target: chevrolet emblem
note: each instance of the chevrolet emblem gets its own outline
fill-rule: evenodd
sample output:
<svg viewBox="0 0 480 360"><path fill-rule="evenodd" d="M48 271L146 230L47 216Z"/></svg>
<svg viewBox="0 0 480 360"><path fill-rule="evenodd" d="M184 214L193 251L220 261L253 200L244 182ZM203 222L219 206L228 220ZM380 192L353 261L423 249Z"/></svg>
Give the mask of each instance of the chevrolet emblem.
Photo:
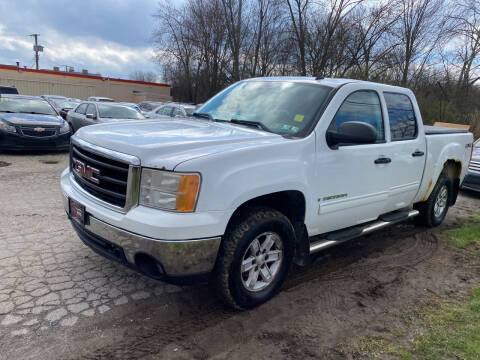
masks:
<svg viewBox="0 0 480 360"><path fill-rule="evenodd" d="M34 128L34 131L37 132L41 132L45 131L45 128L39 127Z"/></svg>

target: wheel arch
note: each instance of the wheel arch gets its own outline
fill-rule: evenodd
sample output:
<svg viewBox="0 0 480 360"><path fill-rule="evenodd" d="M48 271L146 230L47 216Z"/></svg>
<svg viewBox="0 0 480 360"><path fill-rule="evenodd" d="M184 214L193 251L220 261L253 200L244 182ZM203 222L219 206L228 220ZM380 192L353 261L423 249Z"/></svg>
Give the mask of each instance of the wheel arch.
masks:
<svg viewBox="0 0 480 360"><path fill-rule="evenodd" d="M309 257L309 243L308 234L305 223L306 209L306 199L304 193L298 190L285 190L258 196L245 201L237 207L231 216L227 224L226 230L234 223L236 219L245 215L251 208L260 206L273 208L286 216L290 221L294 229L295 235L295 251L294 262L299 265L306 265Z"/></svg>

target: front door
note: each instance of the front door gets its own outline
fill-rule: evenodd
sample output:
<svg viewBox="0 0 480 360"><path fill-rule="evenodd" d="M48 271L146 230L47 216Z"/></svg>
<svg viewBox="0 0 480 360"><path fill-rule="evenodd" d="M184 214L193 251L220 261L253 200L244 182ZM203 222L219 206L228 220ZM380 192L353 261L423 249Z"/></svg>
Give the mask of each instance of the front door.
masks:
<svg viewBox="0 0 480 360"><path fill-rule="evenodd" d="M322 124L317 125L317 176L316 187L318 205L317 228L312 230L317 233L324 233L367 222L375 219L384 212L388 198L389 184L389 175L391 155L390 146L385 137L385 120L383 115L380 95L374 86L353 84L347 84L338 90L337 94L322 118ZM377 142L372 144L352 145L340 146L336 149L329 146L325 137L327 129L338 129L339 125L348 121L359 121L369 123L377 129Z"/></svg>

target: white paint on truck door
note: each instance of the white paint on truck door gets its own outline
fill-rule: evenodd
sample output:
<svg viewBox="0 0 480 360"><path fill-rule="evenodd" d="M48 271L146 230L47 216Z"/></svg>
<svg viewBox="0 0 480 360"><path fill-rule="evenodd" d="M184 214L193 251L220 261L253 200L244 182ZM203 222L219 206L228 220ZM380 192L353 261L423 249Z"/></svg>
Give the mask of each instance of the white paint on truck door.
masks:
<svg viewBox="0 0 480 360"><path fill-rule="evenodd" d="M385 134L385 122L382 112L379 93L371 86L364 84L348 84L339 90L329 106L322 119L322 123L317 128L317 158L316 162L317 178L315 182L318 206L317 227L323 232L329 232L375 219L383 212L388 199L389 185L388 179L389 163L375 163L379 159L390 159L389 145L386 141ZM342 123L347 121L361 121L369 123L377 129L377 142L373 144L351 145L339 146L337 150L329 147L324 136L328 128L337 128Z"/></svg>

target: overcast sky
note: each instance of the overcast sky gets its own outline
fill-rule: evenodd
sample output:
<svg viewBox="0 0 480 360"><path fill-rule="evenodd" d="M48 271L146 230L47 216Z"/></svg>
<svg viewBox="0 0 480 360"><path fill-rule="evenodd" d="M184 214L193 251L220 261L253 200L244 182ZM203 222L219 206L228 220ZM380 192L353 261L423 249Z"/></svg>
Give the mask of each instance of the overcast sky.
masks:
<svg viewBox="0 0 480 360"><path fill-rule="evenodd" d="M91 72L98 72L105 76L127 78L132 71L138 70L159 72L159 67L151 60L154 54L152 44L152 35L155 25L152 16L157 10L157 0L0 0L0 64L13 64L20 60L21 66L34 67L33 40L28 34L39 33L39 44L44 46L44 52L40 54L40 69L51 69L55 66L67 65L74 66L76 71L87 69Z"/></svg>

